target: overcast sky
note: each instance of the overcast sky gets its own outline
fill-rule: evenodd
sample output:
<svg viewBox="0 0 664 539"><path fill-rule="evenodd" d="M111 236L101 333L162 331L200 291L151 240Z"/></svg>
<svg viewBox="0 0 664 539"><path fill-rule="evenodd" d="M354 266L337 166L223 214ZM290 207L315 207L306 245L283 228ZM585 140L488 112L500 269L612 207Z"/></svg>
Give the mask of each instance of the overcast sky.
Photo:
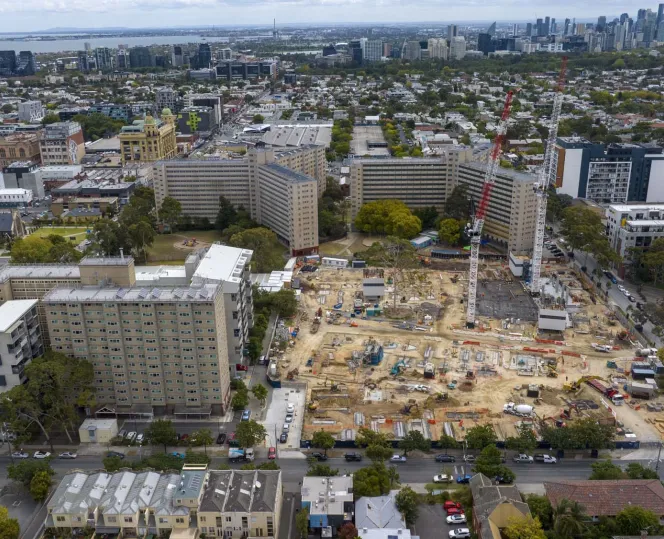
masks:
<svg viewBox="0 0 664 539"><path fill-rule="evenodd" d="M114 26L131 27L158 27L190 25L269 24L276 17L278 26L292 22L303 23L358 22L408 22L427 21L444 22L476 20L525 21L549 15L560 20L565 18L594 19L599 15L615 16L625 11L635 18L638 8L657 9L657 3L649 4L633 0L588 0L584 2L577 0L422 0L416 1L396 0L0 0L0 32L22 32L59 27L97 28Z"/></svg>

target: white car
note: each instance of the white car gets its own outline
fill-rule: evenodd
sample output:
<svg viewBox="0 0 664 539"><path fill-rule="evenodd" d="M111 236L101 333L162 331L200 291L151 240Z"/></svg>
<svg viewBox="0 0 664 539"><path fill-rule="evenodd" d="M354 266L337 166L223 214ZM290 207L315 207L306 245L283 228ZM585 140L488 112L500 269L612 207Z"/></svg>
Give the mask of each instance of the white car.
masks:
<svg viewBox="0 0 664 539"><path fill-rule="evenodd" d="M130 440L128 441L133 442L137 435L137 433L133 431L131 433L130 431L128 435L127 436L127 440Z"/></svg>
<svg viewBox="0 0 664 539"><path fill-rule="evenodd" d="M29 454L25 452L21 451L17 451L19 452L13 452L12 455L11 455L13 459L25 459L29 458Z"/></svg>
<svg viewBox="0 0 664 539"><path fill-rule="evenodd" d="M136 439L136 443L142 443L144 440L144 435L145 434L141 433L137 435Z"/></svg>
<svg viewBox="0 0 664 539"><path fill-rule="evenodd" d="M49 452L37 451L33 454L33 458L38 459L45 459L51 456L51 453Z"/></svg>
<svg viewBox="0 0 664 539"><path fill-rule="evenodd" d="M626 288L621 285L617 285L618 290L621 290L619 291L624 292Z"/></svg>
<svg viewBox="0 0 664 539"><path fill-rule="evenodd" d="M462 524L467 523L467 519L465 515L466 514L452 514L454 515L447 516L446 519L447 524Z"/></svg>
<svg viewBox="0 0 664 539"><path fill-rule="evenodd" d="M287 413L294 413L295 409L294 404L290 403L288 403L287 406Z"/></svg>
<svg viewBox="0 0 664 539"><path fill-rule="evenodd" d="M556 457L551 456L547 455L544 455L543 462L543 463L556 464L557 462L557 461Z"/></svg>
<svg viewBox="0 0 664 539"><path fill-rule="evenodd" d="M459 528L455 530L451 530L449 533L449 537L452 539L466 539L471 537L470 530L467 528Z"/></svg>
<svg viewBox="0 0 664 539"><path fill-rule="evenodd" d="M525 454L520 454L516 456L513 458L514 462L523 463L532 463L533 461L533 457Z"/></svg>
<svg viewBox="0 0 664 539"><path fill-rule="evenodd" d="M77 453L71 452L63 452L65 453L61 453L59 456L60 459L76 459L77 457Z"/></svg>
<svg viewBox="0 0 664 539"><path fill-rule="evenodd" d="M390 462L405 462L407 461L407 457L403 455L394 455L390 458Z"/></svg>
<svg viewBox="0 0 664 539"><path fill-rule="evenodd" d="M452 483L452 477L448 475L442 474L438 474L440 475L434 475L433 480L434 483Z"/></svg>

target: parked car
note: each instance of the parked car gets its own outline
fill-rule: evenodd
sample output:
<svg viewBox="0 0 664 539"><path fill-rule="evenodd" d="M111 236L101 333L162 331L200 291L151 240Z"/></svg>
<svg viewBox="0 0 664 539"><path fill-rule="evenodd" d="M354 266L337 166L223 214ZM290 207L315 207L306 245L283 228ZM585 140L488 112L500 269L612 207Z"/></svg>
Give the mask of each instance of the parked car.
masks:
<svg viewBox="0 0 664 539"><path fill-rule="evenodd" d="M136 443L140 444L144 442L145 437L143 433L139 433L136 438Z"/></svg>
<svg viewBox="0 0 664 539"><path fill-rule="evenodd" d="M451 507L446 510L448 516L458 514L464 514L464 510L460 507Z"/></svg>
<svg viewBox="0 0 664 539"><path fill-rule="evenodd" d="M287 423L291 423L293 420L293 415L291 414L287 414L285 420Z"/></svg>
<svg viewBox="0 0 664 539"><path fill-rule="evenodd" d="M76 459L77 457L77 453L73 452L64 452L59 455L60 460L61 459Z"/></svg>
<svg viewBox="0 0 664 539"><path fill-rule="evenodd" d="M534 460L533 457L525 454L521 454L514 456L513 460L517 463L533 463Z"/></svg>
<svg viewBox="0 0 664 539"><path fill-rule="evenodd" d="M189 434L182 434L180 438L180 441L183 442L188 442L189 438L190 438Z"/></svg>
<svg viewBox="0 0 664 539"><path fill-rule="evenodd" d="M288 433L284 432L280 435L280 440L279 438L280 443L286 443L288 438Z"/></svg>
<svg viewBox="0 0 664 539"><path fill-rule="evenodd" d="M242 414L241 421L247 421L250 419L251 415L251 411L249 410L244 410Z"/></svg>
<svg viewBox="0 0 664 539"><path fill-rule="evenodd" d="M219 433L216 439L216 444L221 445L223 445L226 440L226 434L224 433Z"/></svg>
<svg viewBox="0 0 664 539"><path fill-rule="evenodd" d="M325 461L329 458L324 454L319 452L314 452L309 455L310 457L315 459L318 461Z"/></svg>
<svg viewBox="0 0 664 539"><path fill-rule="evenodd" d="M546 455L544 455L543 463L554 464L558 463L557 462L557 458L552 456Z"/></svg>
<svg viewBox="0 0 664 539"><path fill-rule="evenodd" d="M170 456L182 459L185 459L185 454L178 452L172 452L170 455Z"/></svg>
<svg viewBox="0 0 664 539"><path fill-rule="evenodd" d="M436 483L452 483L453 480L452 476L444 474L433 475L433 482Z"/></svg>
<svg viewBox="0 0 664 539"><path fill-rule="evenodd" d="M122 459L124 459L126 455L120 452L112 451L110 451L106 453L106 457L116 457Z"/></svg>
<svg viewBox="0 0 664 539"><path fill-rule="evenodd" d="M38 459L45 459L51 456L51 452L37 451L33 454L33 458Z"/></svg>
<svg viewBox="0 0 664 539"><path fill-rule="evenodd" d="M127 434L127 439L131 442L133 442L137 435L137 433L133 431L131 432L129 432L128 436Z"/></svg>
<svg viewBox="0 0 664 539"><path fill-rule="evenodd" d="M467 520L465 514L453 514L455 515L450 515L446 517L446 520L447 524L463 524L467 523Z"/></svg>
<svg viewBox="0 0 664 539"><path fill-rule="evenodd" d="M294 413L295 409L294 404L292 403L288 403L287 406L287 410L286 408L287 413Z"/></svg>
<svg viewBox="0 0 664 539"><path fill-rule="evenodd" d="M438 462L445 462L452 463L456 462L456 458L452 455L440 454L435 457L435 461Z"/></svg>
<svg viewBox="0 0 664 539"><path fill-rule="evenodd" d="M466 475L459 475L456 480L457 483L460 484L468 484L472 476L468 474L464 474Z"/></svg>
<svg viewBox="0 0 664 539"><path fill-rule="evenodd" d="M346 453L344 456L345 460L350 462L351 461L358 461L356 462L362 461L362 455L358 453Z"/></svg>
<svg viewBox="0 0 664 539"><path fill-rule="evenodd" d="M124 439L127 435L127 431L124 429L122 429L118 434L118 436Z"/></svg>
<svg viewBox="0 0 664 539"><path fill-rule="evenodd" d="M455 502L451 500L447 500L449 501L445 501L443 505L443 509L447 510L448 508L455 507L461 508L462 507L460 503L459 502Z"/></svg>
<svg viewBox="0 0 664 539"><path fill-rule="evenodd" d="M476 457L473 455L465 455L463 459L466 463L471 463L475 462Z"/></svg>
<svg viewBox="0 0 664 539"><path fill-rule="evenodd" d="M29 454L25 452L21 451L16 451L18 452L13 452L11 455L13 459L27 459L29 458Z"/></svg>
<svg viewBox="0 0 664 539"><path fill-rule="evenodd" d="M394 455L390 458L390 462L405 462L407 461L407 457L403 455Z"/></svg>
<svg viewBox="0 0 664 539"><path fill-rule="evenodd" d="M494 478L495 483L498 484L510 484L512 483L512 479L501 475L499 475Z"/></svg>
<svg viewBox="0 0 664 539"><path fill-rule="evenodd" d="M451 530L449 533L449 538L454 539L466 539L471 537L470 530L467 528L458 528L460 529Z"/></svg>
<svg viewBox="0 0 664 539"><path fill-rule="evenodd" d="M268 450L268 459L271 460L275 459L276 457L276 448L274 447L270 447Z"/></svg>

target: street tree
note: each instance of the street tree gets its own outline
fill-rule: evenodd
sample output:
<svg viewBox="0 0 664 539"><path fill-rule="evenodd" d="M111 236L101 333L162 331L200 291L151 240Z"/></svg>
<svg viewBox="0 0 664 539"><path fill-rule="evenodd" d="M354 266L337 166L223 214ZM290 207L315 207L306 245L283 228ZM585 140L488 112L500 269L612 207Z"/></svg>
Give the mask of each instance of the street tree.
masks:
<svg viewBox="0 0 664 539"><path fill-rule="evenodd" d="M399 441L399 448L403 451L405 456L410 451L417 450L425 452L430 450L431 446L431 442L424 438L423 434L420 431L412 430L407 432L403 439Z"/></svg>
<svg viewBox="0 0 664 539"><path fill-rule="evenodd" d="M544 529L549 529L552 525L553 508L548 498L543 495L531 494L526 496L526 501L533 517L538 518Z"/></svg>
<svg viewBox="0 0 664 539"><path fill-rule="evenodd" d="M563 212L563 216L561 226L561 232L572 252L579 250L587 251L596 239L603 236L605 230L601 220L601 216L593 210L585 206L568 206Z"/></svg>
<svg viewBox="0 0 664 539"><path fill-rule="evenodd" d="M494 445L497 440L497 437L495 432L491 425L478 425L467 430L465 439L468 447L471 449L483 449L490 445Z"/></svg>
<svg viewBox="0 0 664 539"><path fill-rule="evenodd" d="M314 448L323 449L326 456L328 449L332 449L335 444L335 438L329 433L321 430L314 433L312 439L312 445Z"/></svg>
<svg viewBox="0 0 664 539"><path fill-rule="evenodd" d="M632 505L625 508L618 513L615 518L620 534L630 536L640 536L643 530L648 530L648 534L657 535L662 527L659 518L654 512L637 505Z"/></svg>
<svg viewBox="0 0 664 539"><path fill-rule="evenodd" d="M449 449L454 449L459 447L459 444L454 437L450 436L446 434L442 434L439 443L439 447L445 450L445 454L447 455Z"/></svg>
<svg viewBox="0 0 664 539"><path fill-rule="evenodd" d="M174 425L170 420L163 419L159 419L151 422L145 431L145 435L153 445L162 445L164 449L164 453L166 453L169 446L173 446L177 444L177 434Z"/></svg>
<svg viewBox="0 0 664 539"><path fill-rule="evenodd" d="M368 458L372 460L372 462L382 462L390 458L393 453L393 448L382 445L373 444L368 446L367 447L365 453Z"/></svg>
<svg viewBox="0 0 664 539"><path fill-rule="evenodd" d="M356 445L363 447L374 445L386 447L390 447L390 443L385 433L377 432L365 427L359 428L356 438Z"/></svg>
<svg viewBox="0 0 664 539"><path fill-rule="evenodd" d="M492 479L497 476L509 477L513 477L513 475L509 469L502 465L502 455L499 449L494 445L487 445L480 453L477 457L472 470L477 473L481 473ZM509 474L505 474L506 470L510 472Z"/></svg>
<svg viewBox="0 0 664 539"><path fill-rule="evenodd" d="M521 453L528 453L534 450L537 446L537 439L531 427L525 424L517 427L517 437L509 437L506 441L506 448Z"/></svg>
<svg viewBox="0 0 664 539"><path fill-rule="evenodd" d="M656 471L650 468L645 467L639 463L633 462L628 464L625 471L630 479L658 479L658 475Z"/></svg>
<svg viewBox="0 0 664 539"><path fill-rule="evenodd" d="M260 402L262 406L264 406L268 396L268 391L266 387L261 383L257 383L252 387L251 391L255 398Z"/></svg>
<svg viewBox="0 0 664 539"><path fill-rule="evenodd" d="M330 477L337 476L340 470L331 468L329 465L312 461L306 475L310 477Z"/></svg>
<svg viewBox="0 0 664 539"><path fill-rule="evenodd" d="M308 507L304 507L300 509L296 516L296 527L299 533L301 539L302 539L308 536L309 526L309 511Z"/></svg>
<svg viewBox="0 0 664 539"><path fill-rule="evenodd" d="M396 466L392 465L387 468L388 479L390 486L390 490L392 490L398 486L400 481L400 475Z"/></svg>
<svg viewBox="0 0 664 539"><path fill-rule="evenodd" d="M123 461L120 457L116 456L108 456L102 459L103 468L108 472L112 473L120 469L124 465Z"/></svg>
<svg viewBox="0 0 664 539"><path fill-rule="evenodd" d="M612 463L610 459L593 462L591 466L592 472L588 480L617 480L625 478L625 472L618 466Z"/></svg>
<svg viewBox="0 0 664 539"><path fill-rule="evenodd" d="M461 235L463 223L453 218L448 218L441 221L439 227L439 239L449 245L452 246L458 245L461 239Z"/></svg>
<svg viewBox="0 0 664 539"><path fill-rule="evenodd" d="M419 497L412 489L410 486L403 486L395 497L395 505L404 518L406 524L410 527L416 522L418 515Z"/></svg>
<svg viewBox="0 0 664 539"><path fill-rule="evenodd" d="M182 211L181 203L173 197L165 197L159 209L158 215L160 220L168 225L172 233L175 230Z"/></svg>
<svg viewBox="0 0 664 539"><path fill-rule="evenodd" d="M245 409L249 403L249 398L248 393L245 389L245 391L237 391L233 396L231 400L231 406L233 410L237 411Z"/></svg>
<svg viewBox="0 0 664 539"><path fill-rule="evenodd" d="M507 527L502 530L502 536L506 539L548 539L542 528L542 526L539 520L530 516L525 516L518 518L509 518Z"/></svg>
<svg viewBox="0 0 664 539"><path fill-rule="evenodd" d="M387 468L383 463L373 463L372 465L361 468L354 473L353 480L353 492L356 500L364 496L380 496L388 494L390 489L390 480Z"/></svg>
<svg viewBox="0 0 664 539"><path fill-rule="evenodd" d="M642 262L649 271L655 285L661 280L664 275L664 238L656 238L652 243L645 254L642 255L641 260Z"/></svg>
<svg viewBox="0 0 664 539"><path fill-rule="evenodd" d="M207 446L215 442L210 429L203 428L196 431L192 434L191 438L199 445L204 445L204 450L206 456L207 454Z"/></svg>
<svg viewBox="0 0 664 539"><path fill-rule="evenodd" d="M267 436L267 432L264 426L258 423L254 420L250 420L248 421L242 421L237 425L235 433L236 439L242 448L251 448L263 441Z"/></svg>
<svg viewBox="0 0 664 539"><path fill-rule="evenodd" d="M20 532L20 528L18 520L10 517L7 507L0 506L0 539L19 539Z"/></svg>
<svg viewBox="0 0 664 539"><path fill-rule="evenodd" d="M43 502L47 497L52 484L51 476L48 471L40 470L34 474L30 482L29 490L33 499L38 502Z"/></svg>
<svg viewBox="0 0 664 539"><path fill-rule="evenodd" d="M33 460L29 459L11 464L7 467L7 475L11 480L22 484L25 488L29 488L33 479L37 474L44 473L51 477L55 475L55 471L52 469L48 460Z"/></svg>

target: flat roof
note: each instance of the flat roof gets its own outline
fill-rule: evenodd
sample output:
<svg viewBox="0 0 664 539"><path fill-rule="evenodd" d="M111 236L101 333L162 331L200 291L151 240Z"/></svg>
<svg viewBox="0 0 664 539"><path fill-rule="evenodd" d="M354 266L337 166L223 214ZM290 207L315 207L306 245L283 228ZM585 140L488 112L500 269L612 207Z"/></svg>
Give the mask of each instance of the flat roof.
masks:
<svg viewBox="0 0 664 539"><path fill-rule="evenodd" d="M78 266L74 265L47 264L41 265L5 265L0 271L0 282L4 282L9 279L46 279L65 278L80 279L80 271Z"/></svg>
<svg viewBox="0 0 664 539"><path fill-rule="evenodd" d="M251 250L213 244L210 247L204 257L200 262L193 276L192 282L232 282L239 283L242 278L242 271L244 266L250 261L253 254Z"/></svg>
<svg viewBox="0 0 664 539"><path fill-rule="evenodd" d="M609 209L619 212L625 212L642 210L659 211L664 211L664 204L617 204L615 205L609 205Z"/></svg>
<svg viewBox="0 0 664 539"><path fill-rule="evenodd" d="M72 301L101 303L102 302L137 302L144 303L155 302L159 303L172 302L211 302L221 288L219 284L206 284L199 287L182 287L172 286L168 287L122 288L115 287L109 288L88 287L76 288L63 287L55 288L46 294L42 301L46 303L56 303Z"/></svg>
<svg viewBox="0 0 664 539"><path fill-rule="evenodd" d="M38 303L38 299L28 299L24 300L11 300L6 302L0 306L0 332L6 332L19 319L29 310Z"/></svg>
<svg viewBox="0 0 664 539"><path fill-rule="evenodd" d="M637 227L642 226L664 226L664 220L626 220L626 224Z"/></svg>
<svg viewBox="0 0 664 539"><path fill-rule="evenodd" d="M101 265L108 266L126 266L133 262L133 257L129 256L122 257L86 257L82 259L79 263L80 266L97 266Z"/></svg>
<svg viewBox="0 0 664 539"><path fill-rule="evenodd" d="M274 163L270 163L262 166L271 169L280 174L287 177L290 181L302 183L309 182L317 182L314 178L298 172L296 172L288 168L278 164Z"/></svg>

